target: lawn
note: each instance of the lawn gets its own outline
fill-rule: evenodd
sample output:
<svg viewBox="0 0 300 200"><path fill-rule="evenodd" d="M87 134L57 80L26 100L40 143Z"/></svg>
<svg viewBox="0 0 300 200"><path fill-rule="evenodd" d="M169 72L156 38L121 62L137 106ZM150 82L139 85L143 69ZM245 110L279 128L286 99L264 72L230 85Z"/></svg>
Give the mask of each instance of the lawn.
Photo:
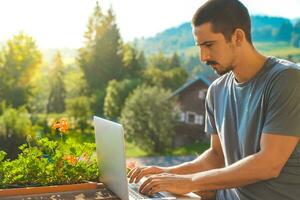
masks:
<svg viewBox="0 0 300 200"><path fill-rule="evenodd" d="M300 58L300 48L296 48L291 46L289 43L283 42L273 42L275 43L269 42L255 42L254 45L260 52L266 55L270 56L274 56L282 58L286 58L289 56L291 56L298 59Z"/></svg>

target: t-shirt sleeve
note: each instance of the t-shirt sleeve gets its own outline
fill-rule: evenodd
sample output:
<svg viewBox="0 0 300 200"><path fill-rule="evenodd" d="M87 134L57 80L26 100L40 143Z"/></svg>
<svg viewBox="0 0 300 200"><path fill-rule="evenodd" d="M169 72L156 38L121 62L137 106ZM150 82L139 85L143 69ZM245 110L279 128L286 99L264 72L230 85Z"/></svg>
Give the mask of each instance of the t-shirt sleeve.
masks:
<svg viewBox="0 0 300 200"><path fill-rule="evenodd" d="M213 104L213 86L211 85L208 90L206 97L205 104L205 109L206 113L205 118L205 132L210 135L213 134L217 134L217 132L215 124L215 120Z"/></svg>
<svg viewBox="0 0 300 200"><path fill-rule="evenodd" d="M273 84L270 86L266 100L267 104L266 109L266 113L265 122L263 128L263 133L270 133L275 134L296 136L300 136L300 70L294 69L290 69L282 72L273 80Z"/></svg>

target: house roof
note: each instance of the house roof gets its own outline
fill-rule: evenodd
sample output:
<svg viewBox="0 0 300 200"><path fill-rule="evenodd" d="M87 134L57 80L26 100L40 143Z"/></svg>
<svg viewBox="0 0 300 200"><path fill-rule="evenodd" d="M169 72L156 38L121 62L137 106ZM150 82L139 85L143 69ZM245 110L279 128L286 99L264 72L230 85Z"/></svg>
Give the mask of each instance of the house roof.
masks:
<svg viewBox="0 0 300 200"><path fill-rule="evenodd" d="M216 79L219 77L216 74L212 73L202 73L200 74L196 77L193 79L188 81L183 85L175 91L172 93L170 98L171 98L179 94L186 89L198 81L201 81L208 86Z"/></svg>

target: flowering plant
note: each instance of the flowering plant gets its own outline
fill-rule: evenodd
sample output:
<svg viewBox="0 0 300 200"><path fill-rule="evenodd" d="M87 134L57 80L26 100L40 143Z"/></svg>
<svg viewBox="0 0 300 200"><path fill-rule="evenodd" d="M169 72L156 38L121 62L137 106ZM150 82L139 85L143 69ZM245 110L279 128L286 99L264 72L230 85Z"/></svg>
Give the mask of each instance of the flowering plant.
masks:
<svg viewBox="0 0 300 200"><path fill-rule="evenodd" d="M18 147L21 151L17 158L13 160L5 159L6 155L5 151L0 151L0 188L20 187L31 186L38 186L53 185L66 184L81 183L87 181L97 181L99 176L98 167L94 152L95 152L95 143L77 143L73 140L68 140L64 143L55 141L51 141L45 138L36 141L36 145L25 144ZM59 128L59 131L64 132L68 129L67 121L64 120L51 127L55 128Z"/></svg>
<svg viewBox="0 0 300 200"><path fill-rule="evenodd" d="M55 122L56 123L53 123L52 127L53 129L57 129L61 132L59 133L65 133L68 129L69 128L67 120L65 118L61 118L60 120Z"/></svg>

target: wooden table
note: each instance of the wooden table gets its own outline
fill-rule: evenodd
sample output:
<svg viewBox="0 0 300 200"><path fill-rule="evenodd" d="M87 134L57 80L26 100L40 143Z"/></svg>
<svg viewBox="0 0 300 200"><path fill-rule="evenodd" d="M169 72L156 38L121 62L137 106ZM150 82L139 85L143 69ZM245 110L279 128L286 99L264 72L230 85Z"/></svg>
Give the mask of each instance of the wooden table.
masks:
<svg viewBox="0 0 300 200"><path fill-rule="evenodd" d="M120 200L115 194L106 188L103 184L99 184L97 189L93 190L72 191L72 192L51 193L44 194L40 195L18 196L8 197L1 197L1 200Z"/></svg>

